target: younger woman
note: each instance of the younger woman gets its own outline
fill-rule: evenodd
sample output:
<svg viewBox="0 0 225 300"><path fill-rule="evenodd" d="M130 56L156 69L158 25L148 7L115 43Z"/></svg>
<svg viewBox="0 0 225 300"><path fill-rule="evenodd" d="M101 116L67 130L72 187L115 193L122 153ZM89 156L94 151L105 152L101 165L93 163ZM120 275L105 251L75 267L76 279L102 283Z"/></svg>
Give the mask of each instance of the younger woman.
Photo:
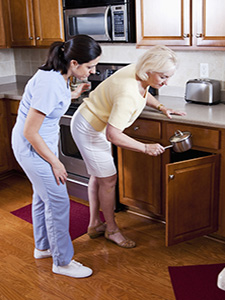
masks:
<svg viewBox="0 0 225 300"><path fill-rule="evenodd" d="M27 175L32 184L33 190L32 215L35 246L34 255L36 259L44 258L52 256L53 262L52 272L59 274L79 278L90 276L92 274L92 270L73 260L74 251L71 239L69 233L69 199L66 187L67 174L63 164L59 160L57 155L59 128L58 124L61 117L69 107L71 100L71 92L69 86L69 77L74 76L81 80L87 78L91 73L95 73L95 68L99 60L101 53L101 48L93 39L85 35L79 35L66 42L56 42L51 45L46 63L40 67L36 74L30 79L26 86L19 108L17 120L12 133L12 145L15 156L17 160ZM79 96L85 86L83 85L80 89L74 92Z"/></svg>

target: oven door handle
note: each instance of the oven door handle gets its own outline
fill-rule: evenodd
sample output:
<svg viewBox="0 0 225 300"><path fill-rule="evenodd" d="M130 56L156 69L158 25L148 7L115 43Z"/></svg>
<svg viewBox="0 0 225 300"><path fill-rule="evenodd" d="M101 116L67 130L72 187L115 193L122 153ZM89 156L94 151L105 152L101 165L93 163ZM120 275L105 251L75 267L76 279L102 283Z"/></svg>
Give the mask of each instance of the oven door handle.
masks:
<svg viewBox="0 0 225 300"><path fill-rule="evenodd" d="M67 178L67 181L81 185L86 186L84 187L88 187L88 183L73 179L69 178Z"/></svg>

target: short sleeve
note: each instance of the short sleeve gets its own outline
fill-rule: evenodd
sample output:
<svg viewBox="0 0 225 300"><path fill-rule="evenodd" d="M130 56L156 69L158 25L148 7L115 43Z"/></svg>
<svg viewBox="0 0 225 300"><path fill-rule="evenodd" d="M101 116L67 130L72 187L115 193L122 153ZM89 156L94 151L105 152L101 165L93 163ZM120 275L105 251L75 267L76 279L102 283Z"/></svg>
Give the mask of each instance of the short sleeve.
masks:
<svg viewBox="0 0 225 300"><path fill-rule="evenodd" d="M125 96L119 96L116 100L115 98L114 102L108 121L109 124L123 131L129 124L132 117L135 113L136 111L136 107L132 98L127 95Z"/></svg>
<svg viewBox="0 0 225 300"><path fill-rule="evenodd" d="M39 77L37 81L34 84L32 88L32 94L31 107L45 114L46 116L50 114L58 105L59 99L59 95L62 95L62 87L61 89L62 84L58 79L57 74L52 74L53 76L45 76ZM47 75L47 71L46 74Z"/></svg>

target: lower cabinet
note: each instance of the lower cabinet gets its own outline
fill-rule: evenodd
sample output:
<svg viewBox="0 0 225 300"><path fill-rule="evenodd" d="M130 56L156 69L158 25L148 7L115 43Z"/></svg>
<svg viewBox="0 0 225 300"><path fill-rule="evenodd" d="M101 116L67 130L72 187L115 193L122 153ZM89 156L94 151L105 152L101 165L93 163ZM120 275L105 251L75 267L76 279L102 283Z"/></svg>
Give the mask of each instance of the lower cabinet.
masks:
<svg viewBox="0 0 225 300"><path fill-rule="evenodd" d="M199 149L206 144L211 145L213 149L219 147L219 141L215 143L215 137L219 137L217 130L206 129L202 127L189 125L179 124L161 121L149 120L139 118L131 127L127 129L125 133L143 142L148 143L156 142L166 146L171 135L171 130L191 131L193 138L193 148L185 153L176 153L172 150L166 150L161 156L153 157L143 154L118 148L118 168L119 180L120 202L132 208L139 209L144 212L153 214L166 221L166 246L168 246L184 241L217 231L218 227L219 174L220 164L220 157L219 150L211 149ZM194 141L199 142L198 135L202 137L201 146L196 146Z"/></svg>
<svg viewBox="0 0 225 300"><path fill-rule="evenodd" d="M8 120L8 113L6 100L5 102L4 99L0 99L0 173L6 172L9 171L10 167L10 159L9 154L10 150L9 139Z"/></svg>
<svg viewBox="0 0 225 300"><path fill-rule="evenodd" d="M9 107L10 112L9 119L9 127L10 145L11 143L11 135L13 127L15 124L20 101L11 99L6 99L8 100L10 109ZM10 147L12 167L13 169L18 171L23 172L21 167L20 166L17 162L15 158L11 147Z"/></svg>
<svg viewBox="0 0 225 300"><path fill-rule="evenodd" d="M22 170L19 165L16 161L11 147L11 132L16 120L18 107L19 105L19 101L15 100L7 99L0 99L0 174L3 174L10 171L15 170L22 171Z"/></svg>
<svg viewBox="0 0 225 300"><path fill-rule="evenodd" d="M161 202L162 197L161 192L161 156L156 157L148 156L144 154L123 149L118 149L119 162L118 166L119 170L119 180L120 202L129 206L136 207L142 210L152 212L157 215L161 215L162 211L161 212L162 207Z"/></svg>
<svg viewBox="0 0 225 300"><path fill-rule="evenodd" d="M219 155L208 155L210 156L196 158L174 163L170 163L165 166L166 170L165 182L166 198L166 245L168 246L197 237L217 231L218 227L218 207L219 185Z"/></svg>

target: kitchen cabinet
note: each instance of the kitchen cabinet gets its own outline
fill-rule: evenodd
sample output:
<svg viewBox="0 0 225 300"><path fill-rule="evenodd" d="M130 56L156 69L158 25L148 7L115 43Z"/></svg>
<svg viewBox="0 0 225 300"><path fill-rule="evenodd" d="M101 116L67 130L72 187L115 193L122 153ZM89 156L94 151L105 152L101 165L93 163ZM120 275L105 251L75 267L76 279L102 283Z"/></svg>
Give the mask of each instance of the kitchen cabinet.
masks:
<svg viewBox="0 0 225 300"><path fill-rule="evenodd" d="M0 48L6 48L10 46L9 29L8 8L7 3L7 2L3 0L0 0Z"/></svg>
<svg viewBox="0 0 225 300"><path fill-rule="evenodd" d="M11 42L12 46L49 46L52 42L57 41L64 41L63 15L62 2L61 0L53 0L49 1L43 0L8 0L9 10L10 25L11 37Z"/></svg>
<svg viewBox="0 0 225 300"><path fill-rule="evenodd" d="M8 120L9 138L10 144L11 146L11 135L14 124L15 124L18 112L20 101L11 99L7 99L6 101L8 102L9 108L9 122ZM10 146L10 151L9 150L8 156L10 157L11 165L11 169L23 172L22 168L20 166L16 160L15 158L12 150Z"/></svg>
<svg viewBox="0 0 225 300"><path fill-rule="evenodd" d="M193 136L193 149L183 153L176 153L169 149L165 151L163 155L156 157L152 157L139 153L118 148L118 167L120 202L136 210L139 209L143 213L144 209L146 214L153 213L156 217L157 215L166 221L166 245L169 246L183 241L214 232L218 229L218 210L219 188L219 162L220 140L220 131L216 129L207 128L185 124L179 124L161 121L139 118L133 124L125 133L143 142L147 143L158 142L166 146L170 137L178 130L191 132Z"/></svg>
<svg viewBox="0 0 225 300"><path fill-rule="evenodd" d="M148 156L144 154L124 149L118 148L118 156L119 180L120 202L129 206L136 207L142 210L150 211L160 216L162 207L161 202L161 178L159 175L161 172L161 156L156 157ZM154 121L139 119L126 130L126 134L138 139L143 142L147 143L159 141L161 137L161 123L158 121Z"/></svg>
<svg viewBox="0 0 225 300"><path fill-rule="evenodd" d="M8 155L10 152L9 136L8 125L8 112L7 105L8 103L2 99L0 99L0 173L7 172L10 168L10 160Z"/></svg>
<svg viewBox="0 0 225 300"><path fill-rule="evenodd" d="M14 156L11 146L11 135L12 129L15 123L17 115L17 113L20 101L9 99L0 99L0 174L4 174L13 170L17 170L18 171L23 172L21 168L17 162Z"/></svg>
<svg viewBox="0 0 225 300"><path fill-rule="evenodd" d="M225 21L224 17L225 5L225 1L221 0L174 0L170 1L164 0L136 0L137 44L137 46L146 46L160 44L178 47L176 46L186 47L192 49L201 49L202 47L211 49L214 47L220 49L225 46Z"/></svg>

